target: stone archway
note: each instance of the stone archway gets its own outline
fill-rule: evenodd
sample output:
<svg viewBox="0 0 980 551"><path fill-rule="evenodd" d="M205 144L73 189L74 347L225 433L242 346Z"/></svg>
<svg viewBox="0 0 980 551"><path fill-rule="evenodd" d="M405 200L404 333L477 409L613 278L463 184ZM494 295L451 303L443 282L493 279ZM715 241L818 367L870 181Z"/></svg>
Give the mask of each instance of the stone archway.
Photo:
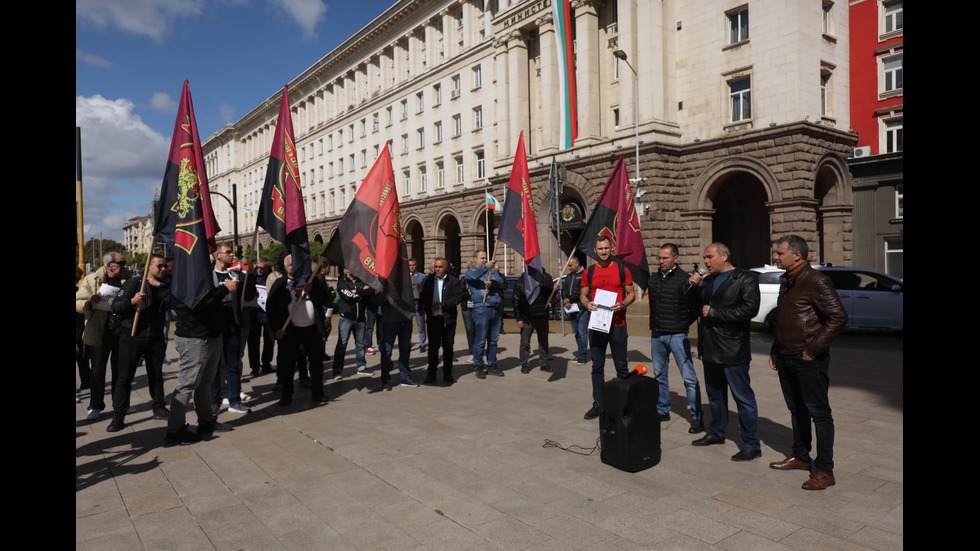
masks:
<svg viewBox="0 0 980 551"><path fill-rule="evenodd" d="M698 218L700 225L700 246L702 250L712 242L721 241L728 245L732 252L732 261L744 268L756 267L770 262L771 228L770 205L779 199L778 181L765 164L749 157L730 157L722 160L709 167L699 178L691 197L687 216Z"/></svg>
<svg viewBox="0 0 980 551"><path fill-rule="evenodd" d="M409 258L415 258L421 271L425 272L426 263L424 233L424 229L421 222L417 219L413 219L408 221L405 227L406 248Z"/></svg>
<svg viewBox="0 0 980 551"><path fill-rule="evenodd" d="M459 222L454 214L447 214L439 220L437 227L437 239L442 242L440 244L437 240L435 257L444 256L448 262L455 270L459 270L462 266L461 245L461 238L460 240L461 228Z"/></svg>
<svg viewBox="0 0 980 551"><path fill-rule="evenodd" d="M847 263L850 257L851 247L849 234L852 223L853 198L849 173L845 161L836 155L827 155L819 162L813 187L814 199L818 202L816 226L816 240L811 251L810 260L818 263L841 265Z"/></svg>

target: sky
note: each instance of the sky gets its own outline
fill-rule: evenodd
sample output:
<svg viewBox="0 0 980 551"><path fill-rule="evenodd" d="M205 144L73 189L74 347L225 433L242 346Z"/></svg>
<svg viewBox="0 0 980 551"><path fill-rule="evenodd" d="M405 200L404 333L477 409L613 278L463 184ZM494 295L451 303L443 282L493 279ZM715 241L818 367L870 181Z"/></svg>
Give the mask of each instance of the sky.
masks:
<svg viewBox="0 0 980 551"><path fill-rule="evenodd" d="M183 81L188 79L202 141L227 124L235 122L393 4L396 0L81 0L76 0L76 124L81 130L83 196L85 239L104 237L122 241L122 227L130 217L150 215L151 201L163 178Z"/></svg>

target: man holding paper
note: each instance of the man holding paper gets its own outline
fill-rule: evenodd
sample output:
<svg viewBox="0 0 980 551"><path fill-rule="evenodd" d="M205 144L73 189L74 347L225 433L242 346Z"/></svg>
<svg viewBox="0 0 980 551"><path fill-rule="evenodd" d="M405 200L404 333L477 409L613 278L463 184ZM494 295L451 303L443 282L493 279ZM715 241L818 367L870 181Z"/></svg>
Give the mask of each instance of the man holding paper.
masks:
<svg viewBox="0 0 980 551"><path fill-rule="evenodd" d="M592 371L593 405L583 417L588 420L597 418L599 414L599 399L600 389L604 381L604 369L607 344L611 349L614 364L618 377L623 378L628 375L627 358L628 336L626 322L626 309L636 298L631 274L622 264L614 260L612 241L606 236L601 235L595 240L594 250L598 258L597 263L584 272L582 276L580 302L590 313L591 344L593 366ZM611 313L611 319L604 320Z"/></svg>

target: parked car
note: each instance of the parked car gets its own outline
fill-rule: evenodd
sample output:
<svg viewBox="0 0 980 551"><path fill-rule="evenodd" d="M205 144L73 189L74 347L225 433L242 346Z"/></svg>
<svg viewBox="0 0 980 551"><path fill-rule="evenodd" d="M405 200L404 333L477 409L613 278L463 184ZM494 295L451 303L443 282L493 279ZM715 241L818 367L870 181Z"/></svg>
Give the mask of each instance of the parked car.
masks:
<svg viewBox="0 0 980 551"><path fill-rule="evenodd" d="M904 330L904 315L903 281L874 270L854 267L824 266L813 267L828 275L832 280L849 316L847 329L887 329L900 331ZM760 312L752 321L766 326L771 329L775 322L775 316L779 287L779 277L785 271L775 266L767 265L751 270L758 273L761 297Z"/></svg>
<svg viewBox="0 0 980 551"><path fill-rule="evenodd" d="M516 305L514 297L514 289L518 279L523 276L505 276L505 286L502 299L503 307L503 315L506 317L516 317L515 311ZM560 312L561 308L557 298L557 292L553 300L555 303L549 313L549 319L560 319L561 314ZM549 288L541 291L550 294L552 290ZM552 281L558 282L557 278Z"/></svg>

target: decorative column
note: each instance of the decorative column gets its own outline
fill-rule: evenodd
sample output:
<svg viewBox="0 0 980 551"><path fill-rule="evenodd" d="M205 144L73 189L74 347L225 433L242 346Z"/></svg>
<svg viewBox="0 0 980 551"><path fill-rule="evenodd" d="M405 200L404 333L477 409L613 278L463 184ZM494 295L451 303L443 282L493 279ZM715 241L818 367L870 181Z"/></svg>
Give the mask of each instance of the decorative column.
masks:
<svg viewBox="0 0 980 551"><path fill-rule="evenodd" d="M508 36L507 48L508 52L508 71L509 79L507 91L509 98L509 119L510 123L509 136L510 147L505 151L508 157L512 156L518 142L519 134L524 130L529 130L528 50L524 34L519 30L514 30Z"/></svg>
<svg viewBox="0 0 980 551"><path fill-rule="evenodd" d="M600 51L598 27L597 0L574 0L571 5L575 13L576 37L576 81L578 121L578 138L575 145L585 145L600 138L599 55Z"/></svg>
<svg viewBox="0 0 980 551"><path fill-rule="evenodd" d="M495 109L494 118L496 125L497 152L500 159L505 159L508 155L512 155L513 151L510 145L510 121L509 82L511 78L508 61L508 53L505 41L494 36L493 43L495 51L495 68L494 73L497 77L496 92L497 104ZM498 161L496 156L487 168L487 173L491 174L491 168ZM484 125L489 122L485 118Z"/></svg>
<svg viewBox="0 0 980 551"><path fill-rule="evenodd" d="M536 21L538 26L540 55L542 132L542 142L537 149L539 153L557 150L559 125L558 114L559 100L558 96L555 30L552 15L549 13L540 17Z"/></svg>

